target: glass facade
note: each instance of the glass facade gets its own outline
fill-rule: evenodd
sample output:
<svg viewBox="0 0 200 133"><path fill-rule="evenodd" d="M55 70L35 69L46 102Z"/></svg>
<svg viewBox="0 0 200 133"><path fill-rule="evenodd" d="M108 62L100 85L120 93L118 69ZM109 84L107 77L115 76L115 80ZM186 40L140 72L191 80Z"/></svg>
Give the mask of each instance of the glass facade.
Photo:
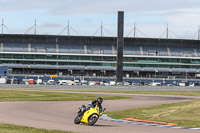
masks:
<svg viewBox="0 0 200 133"><path fill-rule="evenodd" d="M13 54L1 53L0 56L0 64L5 64L3 63L10 64L26 64L41 65L39 64L48 65L71 65L92 66L110 66L115 67L116 65L116 56L109 56L101 55L97 56L87 55L89 56L83 55L61 55L41 54ZM158 56L154 58L150 57L126 57L125 55L124 60L124 67L138 67L145 68L143 67L156 68L185 68L190 69L188 68L196 69L200 69L200 59L188 58L190 57L184 58L179 58L181 57L173 58L175 57L171 58L170 57L166 58L160 57Z"/></svg>

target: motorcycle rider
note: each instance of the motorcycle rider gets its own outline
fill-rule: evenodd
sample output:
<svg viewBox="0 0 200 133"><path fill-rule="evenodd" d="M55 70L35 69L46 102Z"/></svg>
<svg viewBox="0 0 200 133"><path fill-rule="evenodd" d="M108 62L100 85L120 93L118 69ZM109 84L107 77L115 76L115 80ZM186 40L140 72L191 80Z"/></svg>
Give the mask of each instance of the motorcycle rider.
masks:
<svg viewBox="0 0 200 133"><path fill-rule="evenodd" d="M103 98L99 97L98 96L97 100L93 100L92 102L88 104L89 106L88 110L89 109L90 109L91 106L93 108L97 105L99 107L99 111L102 112L102 105L101 105L103 102Z"/></svg>
<svg viewBox="0 0 200 133"><path fill-rule="evenodd" d="M78 112L78 115L75 117L74 122L76 124L80 124L82 122L87 124L91 126L94 125L99 118L101 115L102 117L102 115L105 110L105 107L102 111L102 105L101 105L103 101L103 98L99 97L98 96L97 100L93 100L92 102L88 104L90 106L88 107L84 106L86 105L82 105L82 106Z"/></svg>

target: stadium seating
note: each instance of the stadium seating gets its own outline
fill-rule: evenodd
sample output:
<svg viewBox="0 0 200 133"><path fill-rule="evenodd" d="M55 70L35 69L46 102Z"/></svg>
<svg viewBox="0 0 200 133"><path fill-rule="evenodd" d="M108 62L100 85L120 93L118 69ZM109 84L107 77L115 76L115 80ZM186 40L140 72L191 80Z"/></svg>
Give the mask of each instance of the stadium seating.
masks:
<svg viewBox="0 0 200 133"><path fill-rule="evenodd" d="M148 46L142 46L143 51L143 55L156 56L168 56L168 54L167 47L160 47L150 46L152 47Z"/></svg>
<svg viewBox="0 0 200 133"><path fill-rule="evenodd" d="M139 47L140 46L132 45L125 45L124 48L124 54L127 55L141 55L141 53Z"/></svg>
<svg viewBox="0 0 200 133"><path fill-rule="evenodd" d="M55 53L56 51L56 45L55 44L47 43L49 44L39 43L32 43L31 46L31 52L35 52L50 53Z"/></svg>
<svg viewBox="0 0 200 133"><path fill-rule="evenodd" d="M195 57L195 55L194 48L190 47L172 47L170 48L171 54L171 56L180 56L189 57L193 57L191 56Z"/></svg>
<svg viewBox="0 0 200 133"><path fill-rule="evenodd" d="M87 44L87 53L90 54L113 54L112 47L112 45L110 44L104 44L98 45L100 44L96 45L98 44L94 45L96 44Z"/></svg>
<svg viewBox="0 0 200 133"><path fill-rule="evenodd" d="M8 52L27 52L28 50L28 44L24 43L5 43L3 46L3 51Z"/></svg>
<svg viewBox="0 0 200 133"><path fill-rule="evenodd" d="M59 44L59 52L62 53L73 53L84 54L84 45L82 44L77 44L71 43L73 44ZM56 46L55 43L54 45Z"/></svg>

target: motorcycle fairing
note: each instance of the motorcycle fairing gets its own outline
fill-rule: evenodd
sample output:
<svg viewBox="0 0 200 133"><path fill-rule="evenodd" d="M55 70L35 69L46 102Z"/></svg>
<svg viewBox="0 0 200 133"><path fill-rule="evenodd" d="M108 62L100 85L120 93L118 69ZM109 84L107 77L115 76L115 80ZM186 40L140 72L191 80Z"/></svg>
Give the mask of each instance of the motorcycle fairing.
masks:
<svg viewBox="0 0 200 133"><path fill-rule="evenodd" d="M96 106L95 108L91 108L87 111L85 112L81 120L81 122L83 122L87 124L88 124L88 119L91 115L96 114L99 116L100 116L99 112L96 110L99 110L99 107Z"/></svg>

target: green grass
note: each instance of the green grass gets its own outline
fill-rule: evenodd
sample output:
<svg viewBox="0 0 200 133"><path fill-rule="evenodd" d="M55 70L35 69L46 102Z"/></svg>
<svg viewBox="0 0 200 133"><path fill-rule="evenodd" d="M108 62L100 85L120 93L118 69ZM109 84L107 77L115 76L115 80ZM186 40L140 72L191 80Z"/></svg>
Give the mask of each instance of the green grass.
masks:
<svg viewBox="0 0 200 133"><path fill-rule="evenodd" d="M118 93L133 94L145 94L160 95L172 95L187 96L200 96L200 91L133 91L125 90L127 91L119 90L86 90L88 89L84 90L74 90L58 89L35 89L33 90L42 91L56 91L60 92L58 91L75 92L96 92L111 93ZM28 89L20 88L2 88L0 89L11 90L18 90L25 91ZM30 89L28 90L32 90L34 89Z"/></svg>
<svg viewBox="0 0 200 133"><path fill-rule="evenodd" d="M56 90L59 91L65 91L80 92L96 92L111 93L118 93L133 94L145 94L160 95L172 95L187 96L200 96L200 91L120 91L116 90L118 91L112 90L114 91L107 90L109 91L105 90ZM51 91L53 90L48 90Z"/></svg>
<svg viewBox="0 0 200 133"><path fill-rule="evenodd" d="M40 129L28 127L22 126L13 125L5 124L0 124L0 133L75 133L73 132L66 131L50 130Z"/></svg>
<svg viewBox="0 0 200 133"><path fill-rule="evenodd" d="M77 101L90 100L94 100L101 96L104 100L108 100L123 99L127 99L128 97L115 96L103 95L84 94L64 93L49 92L33 91L27 91L19 90L21 91L11 90L0 90L0 102L4 102L19 101Z"/></svg>
<svg viewBox="0 0 200 133"><path fill-rule="evenodd" d="M173 95L188 96L200 96L200 91L116 91L116 93L122 93L137 94L146 94L161 95Z"/></svg>
<svg viewBox="0 0 200 133"><path fill-rule="evenodd" d="M187 127L200 127L200 100L194 100L192 101L179 103L167 104L160 105L156 106L139 108L127 110L119 111L106 112L110 117L119 119L124 118L132 118L144 120L155 121L172 123L176 123L178 126Z"/></svg>

